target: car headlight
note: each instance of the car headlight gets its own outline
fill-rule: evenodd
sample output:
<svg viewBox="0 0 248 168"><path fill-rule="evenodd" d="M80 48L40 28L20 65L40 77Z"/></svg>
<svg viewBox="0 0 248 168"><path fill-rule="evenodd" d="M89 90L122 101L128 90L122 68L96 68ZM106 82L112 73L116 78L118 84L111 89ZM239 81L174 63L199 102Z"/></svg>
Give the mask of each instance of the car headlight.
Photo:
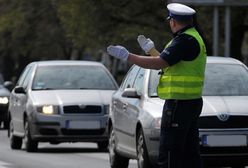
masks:
<svg viewBox="0 0 248 168"><path fill-rule="evenodd" d="M153 120L152 127L156 129L160 129L161 125L161 118L156 118Z"/></svg>
<svg viewBox="0 0 248 168"><path fill-rule="evenodd" d="M44 114L49 115L59 114L59 111L58 106L49 105L45 105L43 106L37 107L37 111Z"/></svg>
<svg viewBox="0 0 248 168"><path fill-rule="evenodd" d="M8 104L9 101L8 97L0 97L0 104Z"/></svg>

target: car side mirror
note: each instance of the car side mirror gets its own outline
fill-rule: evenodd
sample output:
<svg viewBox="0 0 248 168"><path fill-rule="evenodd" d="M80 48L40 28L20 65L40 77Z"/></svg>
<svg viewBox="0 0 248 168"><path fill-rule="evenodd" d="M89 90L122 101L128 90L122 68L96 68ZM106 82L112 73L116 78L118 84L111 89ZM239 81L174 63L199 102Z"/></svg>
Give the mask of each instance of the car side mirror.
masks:
<svg viewBox="0 0 248 168"><path fill-rule="evenodd" d="M141 96L136 92L138 91L134 88L126 88L122 94L123 97L134 98L140 98Z"/></svg>
<svg viewBox="0 0 248 168"><path fill-rule="evenodd" d="M14 92L18 94L26 94L26 92L23 87L19 86L18 86L14 88Z"/></svg>
<svg viewBox="0 0 248 168"><path fill-rule="evenodd" d="M13 82L9 81L5 81L4 84L4 88L5 86L8 90L12 90L14 85Z"/></svg>

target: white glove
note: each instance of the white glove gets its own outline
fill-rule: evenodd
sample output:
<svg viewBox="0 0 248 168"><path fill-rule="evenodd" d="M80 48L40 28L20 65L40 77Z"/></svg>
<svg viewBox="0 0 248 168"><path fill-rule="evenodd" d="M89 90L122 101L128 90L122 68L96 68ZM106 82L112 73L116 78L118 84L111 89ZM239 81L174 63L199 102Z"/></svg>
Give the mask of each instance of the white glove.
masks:
<svg viewBox="0 0 248 168"><path fill-rule="evenodd" d="M147 53L149 53L149 52L153 47L154 49L154 42L149 38L147 38L143 35L139 35L137 39L138 42L141 48Z"/></svg>
<svg viewBox="0 0 248 168"><path fill-rule="evenodd" d="M115 46L111 45L107 47L107 52L108 54L113 56L119 59L126 60L128 59L129 53L129 52L125 47L121 46Z"/></svg>

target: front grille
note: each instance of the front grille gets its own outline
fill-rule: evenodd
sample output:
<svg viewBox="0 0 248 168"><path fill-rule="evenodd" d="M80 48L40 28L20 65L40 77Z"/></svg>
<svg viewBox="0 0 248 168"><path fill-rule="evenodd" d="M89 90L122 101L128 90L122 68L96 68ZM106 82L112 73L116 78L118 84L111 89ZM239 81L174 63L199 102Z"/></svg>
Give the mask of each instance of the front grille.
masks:
<svg viewBox="0 0 248 168"><path fill-rule="evenodd" d="M101 113L102 109L102 107L101 106L89 105L84 106L80 106L74 105L76 106L65 106L63 107L64 113L65 114L96 114Z"/></svg>
<svg viewBox="0 0 248 168"><path fill-rule="evenodd" d="M1 104L0 105L0 111L6 113L7 113L8 109L8 104L3 104L5 105Z"/></svg>
<svg viewBox="0 0 248 168"><path fill-rule="evenodd" d="M201 153L204 154L236 154L234 153L239 154L246 153L247 155L248 147L214 147L208 148L210 147L205 147L201 146L200 149L201 149Z"/></svg>
<svg viewBox="0 0 248 168"><path fill-rule="evenodd" d="M105 129L97 129L93 130L77 129L61 129L61 131L63 134L64 135L102 135L105 131Z"/></svg>
<svg viewBox="0 0 248 168"><path fill-rule="evenodd" d="M43 129L40 129L40 134L45 135L58 135L58 131L57 133L56 129L45 128L41 128Z"/></svg>
<svg viewBox="0 0 248 168"><path fill-rule="evenodd" d="M219 120L217 116L203 116L199 118L198 126L200 129L203 128L217 129L220 128L248 128L248 116L229 116L229 119L227 121L223 121Z"/></svg>

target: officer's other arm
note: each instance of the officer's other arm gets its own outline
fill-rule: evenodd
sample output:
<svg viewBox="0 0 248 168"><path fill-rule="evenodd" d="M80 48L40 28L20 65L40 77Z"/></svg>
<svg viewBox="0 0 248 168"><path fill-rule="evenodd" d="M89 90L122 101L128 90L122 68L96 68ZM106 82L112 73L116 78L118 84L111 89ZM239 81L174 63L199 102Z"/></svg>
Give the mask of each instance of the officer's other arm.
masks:
<svg viewBox="0 0 248 168"><path fill-rule="evenodd" d="M157 49L156 48L152 48L149 52L150 55L153 56L157 56L161 54L157 51Z"/></svg>
<svg viewBox="0 0 248 168"><path fill-rule="evenodd" d="M148 54L152 56L157 56L161 54L156 50L156 49L153 41L149 38L147 38L143 35L139 35L137 39L138 42L141 48Z"/></svg>

